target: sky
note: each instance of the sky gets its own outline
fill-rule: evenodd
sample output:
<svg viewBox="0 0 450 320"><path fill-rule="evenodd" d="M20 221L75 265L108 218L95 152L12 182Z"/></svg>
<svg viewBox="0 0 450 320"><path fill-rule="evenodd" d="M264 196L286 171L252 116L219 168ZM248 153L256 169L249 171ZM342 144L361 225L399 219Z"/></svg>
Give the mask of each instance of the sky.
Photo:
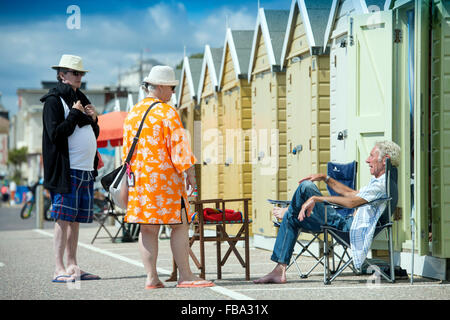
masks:
<svg viewBox="0 0 450 320"><path fill-rule="evenodd" d="M84 0L58 1L0 0L0 89L3 104L13 116L17 111L17 96L16 92L18 88L40 88L43 80L55 80L56 73L49 66L57 65L62 54L74 54L82 57L85 69L90 71L84 79L88 88L96 88L116 84L119 71L133 66L139 60L140 52L144 51L144 58L154 58L162 63L175 67L182 59L186 47L186 54L203 53L206 43L212 47L222 47L225 39L226 24L233 29L253 30L256 22L258 0L196 1L152 1L136 0L130 1L108 0L88 1ZM258 5L266 9L290 9L291 0L261 0ZM79 9L79 15L69 7L75 4Z"/></svg>

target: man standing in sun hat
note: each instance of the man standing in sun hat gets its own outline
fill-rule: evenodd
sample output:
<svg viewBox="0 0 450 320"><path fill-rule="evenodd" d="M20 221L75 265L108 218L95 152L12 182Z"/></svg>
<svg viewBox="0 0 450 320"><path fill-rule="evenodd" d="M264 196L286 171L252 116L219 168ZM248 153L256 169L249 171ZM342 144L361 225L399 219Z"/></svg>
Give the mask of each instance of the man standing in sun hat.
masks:
<svg viewBox="0 0 450 320"><path fill-rule="evenodd" d="M77 56L65 54L61 57L59 64L51 67L56 70L57 85L40 99L44 103L43 114L43 128L42 147L44 171L44 187L51 192L52 204L52 218L56 220L54 232L55 268L52 282L73 282L78 277L82 280L92 280L100 278L83 271L79 268L76 257L79 231L79 223L91 223L93 219L93 185L97 172L98 161L96 140L99 134L98 120L95 108L80 90L82 78L88 71L83 68L82 59ZM67 251L67 267L65 267L63 258Z"/></svg>

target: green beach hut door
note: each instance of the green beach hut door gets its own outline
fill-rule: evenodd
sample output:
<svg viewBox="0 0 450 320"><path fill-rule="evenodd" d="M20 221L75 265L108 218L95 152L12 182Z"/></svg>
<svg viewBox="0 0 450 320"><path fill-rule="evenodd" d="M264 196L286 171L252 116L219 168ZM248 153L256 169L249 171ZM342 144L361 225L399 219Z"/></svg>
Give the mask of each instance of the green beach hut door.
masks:
<svg viewBox="0 0 450 320"><path fill-rule="evenodd" d="M392 139L392 48L393 42L392 11L386 11L354 16L349 18L348 78L349 82L348 111L349 130L348 141L348 160L358 160L360 169L358 173L358 189L370 182L370 173L365 162L375 142L379 140Z"/></svg>

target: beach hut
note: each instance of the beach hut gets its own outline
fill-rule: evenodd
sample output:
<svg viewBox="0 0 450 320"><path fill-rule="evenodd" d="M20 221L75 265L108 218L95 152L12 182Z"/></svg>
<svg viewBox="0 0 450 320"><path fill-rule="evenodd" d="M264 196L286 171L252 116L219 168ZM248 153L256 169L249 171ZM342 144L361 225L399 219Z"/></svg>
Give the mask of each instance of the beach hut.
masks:
<svg viewBox="0 0 450 320"><path fill-rule="evenodd" d="M448 194L450 183L448 148L449 144L449 118L448 98L449 94L448 63L450 57L449 36L449 1L387 1L384 11L350 16L348 40L348 119L349 127L348 138L348 157L357 159L362 165L375 141L387 139L397 142L403 150L399 170L399 207L394 216L394 242L397 258L402 267L417 274L434 278L445 279L447 271L446 260L450 255L450 227ZM358 176L358 186L366 184L371 177L367 169L360 169ZM374 241L372 248L378 249L381 241ZM413 252L412 259L407 258Z"/></svg>
<svg viewBox="0 0 450 320"><path fill-rule="evenodd" d="M201 140L200 123L201 119L200 108L198 104L198 87L203 60L199 58L189 58L185 56L183 60L183 64L180 79L179 87L177 91L177 109L184 127L188 131L188 135L190 138L191 147L197 160L196 169L196 174L197 186L201 187L201 168L198 160L201 159Z"/></svg>
<svg viewBox="0 0 450 320"><path fill-rule="evenodd" d="M326 166L329 159L329 94L330 90L329 83L329 58L328 49L323 47L323 39L332 2L328 0L309 1L305 0L292 0L289 18L281 56L281 63L286 69L287 133L287 188L289 197L293 195L298 186L298 181L302 178L314 173L326 172ZM322 192L326 192L326 184L320 183L319 188Z"/></svg>
<svg viewBox="0 0 450 320"><path fill-rule="evenodd" d="M223 144L219 152L220 163L219 168L219 194L222 199L251 198L252 194L251 184L252 180L252 174L250 154L251 124L251 90L247 75L253 36L253 30L232 30L227 27L224 44L218 80L223 107L219 111L219 128L221 140ZM242 202L230 203L232 210L243 211ZM230 233L237 233L239 226L229 226ZM249 203L249 214L251 219L251 212L252 203Z"/></svg>
<svg viewBox="0 0 450 320"><path fill-rule="evenodd" d="M330 49L330 160L334 162L347 162L347 149L348 143L347 138L348 134L347 109L347 84L347 51L348 43L349 19L350 15L357 15L375 11L383 11L385 8L385 1L375 1L333 0L327 24L323 46L325 51L328 46Z"/></svg>
<svg viewBox="0 0 450 320"><path fill-rule="evenodd" d="M219 150L221 145L219 140L220 136L218 115L221 108L221 96L219 93L218 77L223 48L212 48L208 45L205 46L203 61L198 88L198 93L201 115L201 140L202 150L200 159L202 168L201 175L200 199L215 199L219 198Z"/></svg>
<svg viewBox="0 0 450 320"><path fill-rule="evenodd" d="M359 165L357 180L357 188L368 184L372 177L365 162L375 142L381 140L391 140L398 143L402 147L403 160L409 159L410 154L398 133L403 122L401 116L395 110L393 99L395 93L394 86L394 53L395 43L393 13L390 9L362 14L351 14L348 19L348 29L346 45L347 55L347 83L346 112L348 132L345 141L346 161L356 160ZM407 217L405 197L410 184L405 180L406 161L402 161L399 170L399 191L400 197L398 205ZM404 217L403 222L396 221L394 227L394 249L399 250L405 234L404 232L405 222L410 219ZM378 256L378 250L387 250L386 236L381 235L372 242L372 256ZM399 219L397 214L395 220Z"/></svg>
<svg viewBox="0 0 450 320"><path fill-rule="evenodd" d="M401 218L397 223L397 236L396 249L401 251L400 257L402 263L410 272L413 266L416 274L441 279L448 275L448 267L445 262L450 256L450 203L448 199L450 188L450 159L448 150L450 146L449 103L450 83L449 79L450 43L450 2L434 0L417 1L389 1L387 5L391 12L391 16L385 18L392 22L392 84L393 90L391 102L392 114L391 134L394 141L398 142L402 148L402 159L399 178L401 190L400 196ZM413 259L405 258L410 254L404 251L414 251Z"/></svg>
<svg viewBox="0 0 450 320"><path fill-rule="evenodd" d="M276 235L276 230L273 226L272 219L272 206L267 202L267 198L287 200L286 175L286 77L279 59L283 44L289 14L289 10L266 10L260 7L254 32L248 72L248 78L251 83L252 105L252 148L251 152L252 162L252 204L254 243L259 246L258 241L264 242L266 237L272 237Z"/></svg>
<svg viewBox="0 0 450 320"><path fill-rule="evenodd" d="M431 120L431 136L430 149L432 150L430 162L431 180L431 193L432 215L430 221L421 220L421 228L426 230L426 227L430 222L432 226L432 252L434 257L447 258L447 265L450 257L450 203L448 195L450 194L450 72L450 1L439 1L435 0L432 4L433 16L432 40L433 46L432 50L431 73L432 80L431 85L431 113L429 117ZM422 176L426 176L426 172L421 172ZM421 79L419 74L415 79ZM419 95L416 99L420 99ZM447 273L447 280L449 276Z"/></svg>

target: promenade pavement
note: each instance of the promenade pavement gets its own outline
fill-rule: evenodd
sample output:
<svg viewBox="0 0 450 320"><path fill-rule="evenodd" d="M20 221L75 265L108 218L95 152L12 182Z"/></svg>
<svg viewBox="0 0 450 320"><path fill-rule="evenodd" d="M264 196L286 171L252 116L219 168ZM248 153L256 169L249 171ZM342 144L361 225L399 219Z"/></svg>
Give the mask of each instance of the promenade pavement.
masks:
<svg viewBox="0 0 450 320"><path fill-rule="evenodd" d="M450 300L450 286L448 282L416 277L413 286L406 280L400 280L393 284L383 281L375 285L368 276L356 276L349 271L326 287L323 283L322 267L318 267L308 279L300 279L294 266L287 273L288 284L278 284L256 285L251 281L246 281L244 270L232 254L223 269L223 279L217 281L215 243L206 243L206 278L215 281L216 286L209 288L176 288L174 282L165 282L166 288L154 290L144 290L146 274L139 255L137 242L113 243L108 239L97 239L91 246L91 241L97 229L97 223L81 226L79 239L78 262L83 270L99 275L103 279L95 281L84 281L68 284L51 283L54 267L53 244L53 222L45 222L44 229L35 229L34 216L29 220L21 220L19 216L19 208L0 208L0 300L112 300L180 300L201 301L212 300L221 301L244 300L406 300ZM251 280L257 279L273 269L274 263L270 261L271 251L255 248L250 248ZM172 257L169 239L161 239L159 243L158 270L161 280L166 281L172 270ZM305 270L315 262L312 258L302 258L299 266ZM198 253L198 245L194 244L193 251ZM107 234L102 231L99 236L103 237ZM237 247L243 254L244 248ZM191 270L196 271L194 263Z"/></svg>

